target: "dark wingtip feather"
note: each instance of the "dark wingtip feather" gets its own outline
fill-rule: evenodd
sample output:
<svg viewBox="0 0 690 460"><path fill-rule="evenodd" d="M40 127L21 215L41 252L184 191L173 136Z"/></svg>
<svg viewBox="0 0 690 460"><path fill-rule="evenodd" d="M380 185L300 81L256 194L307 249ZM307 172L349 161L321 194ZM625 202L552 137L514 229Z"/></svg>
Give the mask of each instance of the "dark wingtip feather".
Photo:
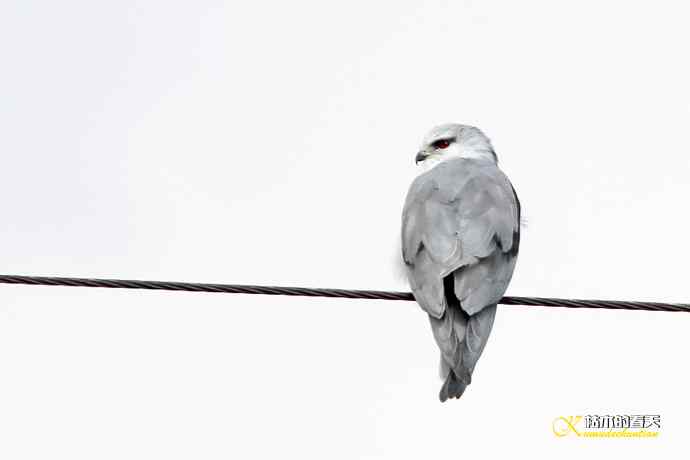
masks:
<svg viewBox="0 0 690 460"><path fill-rule="evenodd" d="M439 398L441 402L445 402L446 400L454 398L459 399L465 391L467 385L458 379L453 371L450 371L441 389L439 394Z"/></svg>

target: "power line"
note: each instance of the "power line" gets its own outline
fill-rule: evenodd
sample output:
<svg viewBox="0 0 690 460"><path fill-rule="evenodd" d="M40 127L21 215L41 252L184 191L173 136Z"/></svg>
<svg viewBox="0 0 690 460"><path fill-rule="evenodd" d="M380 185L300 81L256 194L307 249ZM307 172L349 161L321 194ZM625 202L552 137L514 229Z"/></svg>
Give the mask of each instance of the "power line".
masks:
<svg viewBox="0 0 690 460"><path fill-rule="evenodd" d="M155 281L110 279L31 276L9 275L0 275L0 283L11 284L58 286L134 289L248 294L300 296L317 297L414 301L413 294L406 292L315 288L272 286L246 285ZM571 299L504 296L499 303L506 305L541 306L550 307L587 308L681 312L690 312L690 304L682 304L651 302Z"/></svg>

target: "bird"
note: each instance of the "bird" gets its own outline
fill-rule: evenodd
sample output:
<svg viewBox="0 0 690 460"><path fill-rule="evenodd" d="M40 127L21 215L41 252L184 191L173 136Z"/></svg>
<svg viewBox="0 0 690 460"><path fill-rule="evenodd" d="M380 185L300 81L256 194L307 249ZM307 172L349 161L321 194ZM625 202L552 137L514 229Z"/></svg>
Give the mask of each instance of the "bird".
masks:
<svg viewBox="0 0 690 460"><path fill-rule="evenodd" d="M471 382L474 369L485 347L493 325L498 303L505 293L514 272L520 243L520 203L509 178L498 168L498 159L490 140L481 130L473 126L451 123L434 127L424 138L414 162L423 168L410 185L402 212L401 245L404 270L415 300L428 315L435 340L440 350L440 376L443 382L439 395L440 402L461 397Z"/></svg>

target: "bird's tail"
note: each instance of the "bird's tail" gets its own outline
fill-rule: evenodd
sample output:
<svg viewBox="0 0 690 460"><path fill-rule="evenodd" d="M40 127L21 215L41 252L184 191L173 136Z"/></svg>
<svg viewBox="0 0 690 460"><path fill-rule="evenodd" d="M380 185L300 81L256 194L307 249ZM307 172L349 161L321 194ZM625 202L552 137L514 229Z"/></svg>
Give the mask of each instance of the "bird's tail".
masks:
<svg viewBox="0 0 690 460"><path fill-rule="evenodd" d="M459 399L465 391L467 384L458 379L458 378L453 371L449 369L443 385L440 391L439 396L440 401L444 402L448 399L454 398Z"/></svg>
<svg viewBox="0 0 690 460"><path fill-rule="evenodd" d="M444 383L439 394L439 399L443 402L451 398L460 398L471 381L471 377L475 366L485 346L492 328L497 308L496 304L488 305L473 315L469 315L461 309L459 301L454 295L449 295L446 310L441 318L437 319L430 316L431 326L437 343L441 351L441 358L440 373Z"/></svg>

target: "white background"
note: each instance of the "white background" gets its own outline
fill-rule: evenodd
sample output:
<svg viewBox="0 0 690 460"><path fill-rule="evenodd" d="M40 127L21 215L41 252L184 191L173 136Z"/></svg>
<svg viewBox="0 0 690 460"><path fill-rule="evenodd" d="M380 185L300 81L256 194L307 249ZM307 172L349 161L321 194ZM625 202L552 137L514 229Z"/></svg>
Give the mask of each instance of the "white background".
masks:
<svg viewBox="0 0 690 460"><path fill-rule="evenodd" d="M416 170L413 158L423 134L435 124L452 121L478 125L493 139L503 169L515 184L527 218L517 270L508 295L689 301L690 85L688 6L681 2L523 1L329 2L7 1L0 8L0 190L2 201L0 273L406 290L394 271L402 201ZM425 314L413 303L15 286L0 285L0 459L502 458L523 453L536 458L683 458L688 448L690 314L500 307L490 343L462 400L439 404L438 354ZM657 440L555 438L550 428L554 417L590 413L660 413L663 427Z"/></svg>

